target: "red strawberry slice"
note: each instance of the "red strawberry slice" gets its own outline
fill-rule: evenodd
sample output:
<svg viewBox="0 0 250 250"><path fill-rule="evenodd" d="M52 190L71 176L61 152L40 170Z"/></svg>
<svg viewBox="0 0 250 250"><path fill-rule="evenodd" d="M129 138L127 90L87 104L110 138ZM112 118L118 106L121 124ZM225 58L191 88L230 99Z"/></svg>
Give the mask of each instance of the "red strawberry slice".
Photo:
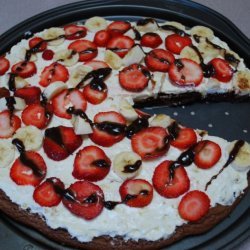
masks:
<svg viewBox="0 0 250 250"><path fill-rule="evenodd" d="M181 128L178 134L177 138L176 138L170 142L171 145L179 149L184 150L189 148L197 142L197 136L194 130L190 128Z"/></svg>
<svg viewBox="0 0 250 250"><path fill-rule="evenodd" d="M76 179L92 181L97 181L101 180L105 178L109 172L111 164L110 160L104 152L103 150L98 147L94 146L87 146L78 152L76 155L74 163L74 168L72 174Z"/></svg>
<svg viewBox="0 0 250 250"><path fill-rule="evenodd" d="M40 129L44 129L49 123L52 117L52 115L53 113L51 104L47 104L46 107L40 104L30 104L23 110L22 115L22 120L25 125L32 125Z"/></svg>
<svg viewBox="0 0 250 250"><path fill-rule="evenodd" d="M228 82L232 79L233 75L233 70L230 66L230 65L226 60L219 58L215 58L208 63L213 66L214 72L213 77L220 81L221 82Z"/></svg>
<svg viewBox="0 0 250 250"><path fill-rule="evenodd" d="M139 92L146 88L148 84L150 77L150 73L146 67L142 65L138 64L133 64L129 66L124 68L123 70L119 72L119 82L122 87L127 90L133 92Z"/></svg>
<svg viewBox="0 0 250 250"><path fill-rule="evenodd" d="M104 91L99 91L92 88L90 84L89 84L85 86L83 90L83 94L87 101L95 105L99 104L104 101L107 97L108 92L107 89Z"/></svg>
<svg viewBox="0 0 250 250"><path fill-rule="evenodd" d="M121 57L122 58L126 55L130 48L132 48L134 45L134 40L127 36L122 35L120 36L111 38L108 42L107 45L107 49L111 50Z"/></svg>
<svg viewBox="0 0 250 250"><path fill-rule="evenodd" d="M126 121L124 117L120 114L114 111L110 111L108 112L101 112L95 115L94 119L95 125L93 128L93 133L89 135L90 139L95 143L102 146L107 147L109 147L116 143L120 141L124 138L125 134Z"/></svg>
<svg viewBox="0 0 250 250"><path fill-rule="evenodd" d="M220 146L216 143L208 140L203 140L198 143L195 148L195 153L194 162L197 166L198 167L203 169L207 169L212 167L220 160L221 156L222 155Z"/></svg>
<svg viewBox="0 0 250 250"><path fill-rule="evenodd" d="M147 66L151 71L155 71L166 72L168 71L169 67L174 61L175 59L172 53L163 49L154 49L147 54L145 58L145 62Z"/></svg>
<svg viewBox="0 0 250 250"><path fill-rule="evenodd" d="M210 206L210 200L206 193L196 190L194 190L189 192L183 196L179 205L178 208L179 213L182 218L186 220L191 222L195 222L199 220L207 214L209 210Z"/></svg>
<svg viewBox="0 0 250 250"><path fill-rule="evenodd" d="M190 181L186 171L184 167L182 166L178 166L178 167L174 169L174 175L175 176L171 177L170 173L170 168L173 163L173 161L168 161L166 160L159 164L156 168L154 172L152 180L155 190L162 196L166 198L176 198L188 191L190 187Z"/></svg>
<svg viewBox="0 0 250 250"><path fill-rule="evenodd" d="M174 64L170 65L169 70L169 77L172 82L177 85L182 86L190 86L195 87L199 85L202 81L203 79L203 73L201 68L200 65L193 61L188 59L178 59L180 60L176 60Z"/></svg>
<svg viewBox="0 0 250 250"><path fill-rule="evenodd" d="M65 26L64 25L65 37L67 40L73 40L85 37L87 33L87 29L85 27L76 25L74 24L70 24Z"/></svg>
<svg viewBox="0 0 250 250"><path fill-rule="evenodd" d="M46 163L44 161L41 155L36 152L31 151L27 151L27 152L22 153L19 158L16 159L12 166L10 170L10 176L13 181L18 185L30 185L35 186L39 185L41 181L45 178L47 169Z"/></svg>
<svg viewBox="0 0 250 250"><path fill-rule="evenodd" d="M31 87L27 87L21 88L16 90L14 94L16 97L20 97L20 98L24 99L27 105L32 104L36 104L40 103L41 89L39 87L33 86L29 86Z"/></svg>
<svg viewBox="0 0 250 250"><path fill-rule="evenodd" d="M79 61L86 61L91 60L97 56L98 52L97 47L93 42L86 40L79 40L71 43L68 47L70 49L79 53Z"/></svg>
<svg viewBox="0 0 250 250"><path fill-rule="evenodd" d="M0 113L0 137L1 139L5 138L9 138L14 134L17 129L21 127L21 121L19 117L15 115L11 114L9 110L6 110Z"/></svg>
<svg viewBox="0 0 250 250"><path fill-rule="evenodd" d="M33 76L35 73L36 75L37 69L35 63L33 62L22 61L22 62L17 63L13 65L11 69L12 73L13 73L23 78L27 78Z"/></svg>
<svg viewBox="0 0 250 250"><path fill-rule="evenodd" d="M93 61L89 61L84 64L85 65L90 67L94 70L96 70L102 68L109 68L109 66L106 62L98 60L91 60Z"/></svg>
<svg viewBox="0 0 250 250"><path fill-rule="evenodd" d="M147 181L142 179L136 179L132 180L127 180L121 185L119 190L122 201L127 205L131 207L144 207L150 204L153 198L153 188L151 184Z"/></svg>
<svg viewBox="0 0 250 250"><path fill-rule="evenodd" d="M110 33L106 30L101 30L97 32L94 37L94 43L99 47L106 47L107 44L111 37Z"/></svg>
<svg viewBox="0 0 250 250"><path fill-rule="evenodd" d="M53 177L46 179L43 183L36 187L33 194L33 198L37 204L38 203L40 206L47 207L51 207L59 205L62 199L62 195L64 192L64 186L63 182L60 179Z"/></svg>
<svg viewBox="0 0 250 250"><path fill-rule="evenodd" d="M61 126L57 126L59 127L53 127L45 130L45 137L43 143L43 148L48 157L53 160L58 161L64 160L78 148L81 146L82 142L82 137L78 135L76 135L73 128L69 127Z"/></svg>
<svg viewBox="0 0 250 250"><path fill-rule="evenodd" d="M45 60L52 60L54 56L54 52L51 50L45 50L42 55L42 58Z"/></svg>
<svg viewBox="0 0 250 250"><path fill-rule="evenodd" d="M6 88L4 87L0 87L0 98L7 97L11 96L10 95L10 91Z"/></svg>
<svg viewBox="0 0 250 250"><path fill-rule="evenodd" d="M8 70L10 66L9 60L3 57L0 57L0 76L4 75Z"/></svg>
<svg viewBox="0 0 250 250"><path fill-rule="evenodd" d="M135 109L136 112L140 118L150 118L152 115L141 110L137 109Z"/></svg>
<svg viewBox="0 0 250 250"><path fill-rule="evenodd" d="M47 47L47 42L42 39L42 38L39 37L35 37L33 38L29 41L29 45L30 49L34 52L40 52L44 51Z"/></svg>
<svg viewBox="0 0 250 250"><path fill-rule="evenodd" d="M64 90L57 95L52 99L52 104L54 112L54 114L61 118L70 119L72 118L72 115L68 113L67 112L67 108L68 110L69 106L73 106L75 109L79 109L83 111L85 111L87 107L87 103L82 92L77 89L72 89L74 90Z"/></svg>
<svg viewBox="0 0 250 250"><path fill-rule="evenodd" d="M187 36L181 36L177 34L173 34L168 36L167 36L165 40L165 45L168 50L175 54L180 54L180 53L184 47L189 46L192 44L192 40Z"/></svg>
<svg viewBox="0 0 250 250"><path fill-rule="evenodd" d="M107 28L107 29L111 35L113 37L121 35L128 31L131 27L131 24L129 22L123 21L115 21L111 23L110 23Z"/></svg>
<svg viewBox="0 0 250 250"><path fill-rule="evenodd" d="M104 206L104 195L102 189L98 186L90 182L86 181L77 181L69 187L66 191L62 201L65 207L72 213L87 220L89 220L93 219L99 215L102 211Z"/></svg>
<svg viewBox="0 0 250 250"><path fill-rule="evenodd" d="M51 83L56 81L60 81L65 82L68 80L69 76L69 75L68 71L66 67L56 62L44 68L41 74L39 84L44 87L46 87Z"/></svg>
<svg viewBox="0 0 250 250"><path fill-rule="evenodd" d="M157 48L161 43L162 45L162 40L160 36L156 33L150 32L146 33L142 36L140 43L143 46L153 48Z"/></svg>
<svg viewBox="0 0 250 250"><path fill-rule="evenodd" d="M143 159L148 159L160 157L166 153L169 147L169 144L166 144L166 139L168 135L167 130L161 127L149 127L142 130L136 134L132 136L131 141L131 146L132 144L133 151L140 155Z"/></svg>

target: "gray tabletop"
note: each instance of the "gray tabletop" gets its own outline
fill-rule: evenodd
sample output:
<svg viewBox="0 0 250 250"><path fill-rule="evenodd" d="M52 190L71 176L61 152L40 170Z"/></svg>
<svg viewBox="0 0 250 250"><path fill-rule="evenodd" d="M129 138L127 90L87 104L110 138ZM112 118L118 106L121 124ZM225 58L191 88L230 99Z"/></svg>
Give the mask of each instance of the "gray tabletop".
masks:
<svg viewBox="0 0 250 250"><path fill-rule="evenodd" d="M55 7L68 3L77 2L77 0L0 0L1 5L0 12L0 34L1 34L20 22L32 16ZM231 0L194 0L217 11L222 14L228 18L248 37L250 37L249 12L250 13L250 0L237 0L239 1ZM0 249L5 249L8 240L8 250L22 249L25 250L41 250L41 248L35 246L34 244L30 243L28 239L18 236L10 229L3 224L0 219ZM243 242L238 246L234 249L245 250L250 250L250 239Z"/></svg>

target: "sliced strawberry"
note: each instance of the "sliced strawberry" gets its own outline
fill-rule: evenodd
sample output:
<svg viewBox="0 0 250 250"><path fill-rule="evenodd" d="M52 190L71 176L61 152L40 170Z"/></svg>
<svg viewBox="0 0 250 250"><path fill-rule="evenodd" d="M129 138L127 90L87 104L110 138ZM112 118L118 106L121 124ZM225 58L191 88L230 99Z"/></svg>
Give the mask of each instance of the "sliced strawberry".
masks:
<svg viewBox="0 0 250 250"><path fill-rule="evenodd" d="M221 82L228 82L232 79L233 75L233 70L230 66L230 65L226 60L219 58L215 58L209 62L213 67L214 72L213 77L220 81Z"/></svg>
<svg viewBox="0 0 250 250"><path fill-rule="evenodd" d="M82 142L82 137L78 135L76 135L73 128L69 127L61 126L57 126L59 127L53 127L45 130L45 137L43 143L43 148L45 152L49 158L56 161L60 161L65 159L71 154L79 147L81 146Z"/></svg>
<svg viewBox="0 0 250 250"><path fill-rule="evenodd" d="M30 40L29 41L29 45L30 49L34 52L40 52L44 51L47 47L47 42L42 39L43 38L37 37L35 37Z"/></svg>
<svg viewBox="0 0 250 250"><path fill-rule="evenodd" d="M166 72L168 71L169 67L174 61L175 59L172 53L166 50L162 49L154 49L147 54L145 58L145 62L147 66L151 71L155 71Z"/></svg>
<svg viewBox="0 0 250 250"><path fill-rule="evenodd" d="M85 27L76 25L74 24L70 24L65 26L64 25L65 37L67 40L73 40L85 37L87 33L87 29Z"/></svg>
<svg viewBox="0 0 250 250"><path fill-rule="evenodd" d="M61 81L65 82L67 81L69 77L69 73L66 67L56 62L44 68L41 74L39 84L44 87L46 87L51 83L57 81Z"/></svg>
<svg viewBox="0 0 250 250"><path fill-rule="evenodd" d="M179 205L178 208L179 213L182 218L186 220L191 222L195 222L199 220L207 214L209 210L210 206L210 200L206 193L196 190L194 190L189 192L183 196Z"/></svg>
<svg viewBox="0 0 250 250"><path fill-rule="evenodd" d="M71 106L72 106L76 109L81 109L79 110L85 111L87 107L87 103L82 92L77 89L72 89L74 90L64 90L57 95L52 99L52 104L54 112L54 114L62 118L69 119L73 118L72 117L72 115L67 112L68 107Z"/></svg>
<svg viewBox="0 0 250 250"><path fill-rule="evenodd" d="M137 109L135 109L136 112L140 118L150 118L152 115L141 110Z"/></svg>
<svg viewBox="0 0 250 250"><path fill-rule="evenodd" d="M178 167L174 169L174 176L170 176L171 172L170 168L174 162L166 160L159 164L156 168L154 172L152 180L155 190L162 196L166 198L176 198L188 191L190 187L190 181L186 171L184 167L182 166L178 166Z"/></svg>
<svg viewBox="0 0 250 250"><path fill-rule="evenodd" d="M11 96L10 95L10 91L6 88L4 87L0 87L0 98L7 97Z"/></svg>
<svg viewBox="0 0 250 250"><path fill-rule="evenodd" d="M18 185L29 185L36 186L45 178L47 169L46 164L43 159L41 155L36 152L31 151L27 151L27 152L22 153L19 158L16 159L12 166L10 170L10 176L13 181Z"/></svg>
<svg viewBox="0 0 250 250"><path fill-rule="evenodd" d="M125 36L121 35L121 36L111 38L108 42L107 45L107 49L111 50L121 57L122 58L126 55L130 48L132 48L134 45L134 40L127 36Z"/></svg>
<svg viewBox="0 0 250 250"><path fill-rule="evenodd" d="M54 56L54 52L51 50L45 50L42 55L42 58L45 60L52 60Z"/></svg>
<svg viewBox="0 0 250 250"><path fill-rule="evenodd" d="M47 207L51 207L59 205L60 201L61 203L63 192L64 194L64 186L63 182L60 179L53 177L46 179L43 183L36 187L33 194L33 198L37 204L38 203L40 206Z"/></svg>
<svg viewBox="0 0 250 250"><path fill-rule="evenodd" d="M83 94L87 101L94 105L99 104L104 101L107 97L108 91L107 93L107 88L106 91L99 91L92 88L90 84L89 84L85 86L83 90Z"/></svg>
<svg viewBox="0 0 250 250"><path fill-rule="evenodd" d="M114 21L108 25L107 29L111 35L113 37L121 35L128 31L131 27L131 24L129 22L123 21Z"/></svg>
<svg viewBox="0 0 250 250"><path fill-rule="evenodd" d="M102 68L109 68L109 66L106 62L98 60L91 60L93 61L89 61L84 64L85 65L90 67L94 70L96 70Z"/></svg>
<svg viewBox="0 0 250 250"><path fill-rule="evenodd" d="M17 63L13 65L11 69L12 73L13 73L23 78L27 78L33 76L35 73L36 75L37 70L36 66L34 62L29 62L23 61L18 63Z"/></svg>
<svg viewBox="0 0 250 250"><path fill-rule="evenodd" d="M156 48L161 44L162 44L162 40L160 36L156 33L150 32L146 33L141 37L141 39L140 44L145 47Z"/></svg>
<svg viewBox="0 0 250 250"><path fill-rule="evenodd" d="M14 134L17 129L21 127L21 121L19 117L15 115L11 114L12 113L8 110L6 110L0 113L0 138L9 138Z"/></svg>
<svg viewBox="0 0 250 250"><path fill-rule="evenodd" d="M187 149L193 145L197 142L197 136L194 130L190 128L181 128L178 134L177 138L176 138L170 142L171 145L179 149L183 150Z"/></svg>
<svg viewBox="0 0 250 250"><path fill-rule="evenodd" d="M10 66L9 60L4 57L0 57L0 76L4 75L8 70Z"/></svg>
<svg viewBox="0 0 250 250"><path fill-rule="evenodd" d="M106 47L107 44L111 37L110 33L106 30L101 30L97 32L94 37L94 43L99 47Z"/></svg>
<svg viewBox="0 0 250 250"><path fill-rule="evenodd" d="M127 90L133 92L139 92L146 88L148 84L150 77L150 73L146 67L142 65L138 64L133 64L129 66L124 68L123 70L119 72L119 82L122 87Z"/></svg>
<svg viewBox="0 0 250 250"><path fill-rule="evenodd" d="M79 61L86 61L91 60L97 56L98 52L96 45L92 42L87 40L79 40L71 43L68 47L70 49L79 53Z"/></svg>
<svg viewBox="0 0 250 250"><path fill-rule="evenodd" d="M72 213L87 220L89 220L93 219L99 215L102 211L104 206L104 195L102 189L98 186L94 184L87 181L77 181L69 187L66 191L62 201L63 201L64 206Z"/></svg>
<svg viewBox="0 0 250 250"><path fill-rule="evenodd" d="M22 88L16 90L14 94L16 97L20 97L20 98L24 99L27 105L32 104L38 104L40 103L41 89L38 87L34 86L31 86Z"/></svg>
<svg viewBox="0 0 250 250"><path fill-rule="evenodd" d="M180 60L176 60L174 64L170 65L169 70L169 77L172 82L177 85L182 86L191 86L195 87L199 85L202 81L203 79L203 73L201 68L200 65L193 61L189 59L178 59Z"/></svg>
<svg viewBox="0 0 250 250"><path fill-rule="evenodd" d="M131 141L131 146L132 144L133 151L140 155L143 159L148 159L160 157L166 153L169 147L169 144L166 144L166 139L168 135L167 130L161 127L149 127L144 129L132 136Z"/></svg>
<svg viewBox="0 0 250 250"><path fill-rule="evenodd" d="M131 180L127 180L120 186L119 190L122 201L127 205L131 207L144 207L150 204L153 198L153 188L151 184L147 181L142 179L135 179Z"/></svg>
<svg viewBox="0 0 250 250"><path fill-rule="evenodd" d="M32 125L40 129L44 129L49 123L52 117L52 108L51 104L47 104L47 106L46 107L40 104L30 104L23 110L22 115L22 120L25 125Z"/></svg>
<svg viewBox="0 0 250 250"><path fill-rule="evenodd" d="M204 141L200 141L196 146L194 150L195 152L194 162L197 166L198 167L203 169L207 169L212 167L220 160L221 156L221 150L220 146L216 143L208 140L202 140Z"/></svg>
<svg viewBox="0 0 250 250"><path fill-rule="evenodd" d="M77 179L83 180L82 179L90 181L98 181L104 179L109 172L111 164L110 160L104 152L103 150L98 147L94 146L87 146L78 152L76 155L74 163L74 167L72 175Z"/></svg>
<svg viewBox="0 0 250 250"><path fill-rule="evenodd" d="M95 125L93 128L93 133L89 135L90 139L95 143L102 146L107 147L109 147L123 139L125 135L126 121L124 117L120 114L114 111L110 111L108 112L101 112L95 115L94 119Z"/></svg>
<svg viewBox="0 0 250 250"><path fill-rule="evenodd" d="M165 40L165 45L167 49L173 53L177 54L181 54L180 53L184 47L188 46L192 44L192 40L187 36L182 36L177 34L174 34L167 36Z"/></svg>

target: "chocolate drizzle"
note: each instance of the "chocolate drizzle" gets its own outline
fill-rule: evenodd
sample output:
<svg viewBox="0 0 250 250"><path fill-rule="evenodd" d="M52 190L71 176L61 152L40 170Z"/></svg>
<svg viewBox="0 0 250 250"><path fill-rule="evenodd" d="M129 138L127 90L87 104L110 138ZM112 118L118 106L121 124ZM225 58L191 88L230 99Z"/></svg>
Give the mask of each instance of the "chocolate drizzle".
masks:
<svg viewBox="0 0 250 250"><path fill-rule="evenodd" d="M141 118L138 118L134 121L128 126L127 125L126 132L126 136L127 138L131 138L133 135L137 133L143 129L148 127L149 126L148 119L143 117L139 117Z"/></svg>
<svg viewBox="0 0 250 250"><path fill-rule="evenodd" d="M177 138L180 130L179 126L177 122L174 122L167 127L169 135L168 138L169 140L173 140Z"/></svg>
<svg viewBox="0 0 250 250"><path fill-rule="evenodd" d="M104 207L109 210L113 210L117 205L122 204L122 202L110 201L105 201L104 203Z"/></svg>
<svg viewBox="0 0 250 250"><path fill-rule="evenodd" d="M140 167L142 165L142 161L141 160L137 160L134 164L132 164L124 166L124 170L121 172L128 173L133 173L137 171Z"/></svg>
<svg viewBox="0 0 250 250"><path fill-rule="evenodd" d="M100 168L109 168L110 167L110 163L103 159L99 159L101 160L96 160L92 162L92 164Z"/></svg>
<svg viewBox="0 0 250 250"><path fill-rule="evenodd" d="M16 138L12 140L12 144L15 145L19 152L21 154L25 152L25 147L22 141Z"/></svg>
<svg viewBox="0 0 250 250"><path fill-rule="evenodd" d="M189 34L188 34L184 31L174 26L170 25L163 25L159 27L161 28L161 29L169 31L172 31L177 34L181 36L189 36Z"/></svg>
<svg viewBox="0 0 250 250"><path fill-rule="evenodd" d="M139 31L135 28L133 28L133 31L135 35L135 40L139 41L140 39L141 41L141 35Z"/></svg>
<svg viewBox="0 0 250 250"><path fill-rule="evenodd" d="M17 75L13 73L9 73L9 75L8 86L10 91L15 91L16 90L15 83L15 78Z"/></svg>
<svg viewBox="0 0 250 250"><path fill-rule="evenodd" d="M14 106L16 103L14 96L8 96L10 97L5 97L6 101L6 105L8 109L11 113L12 114L15 108Z"/></svg>
<svg viewBox="0 0 250 250"><path fill-rule="evenodd" d="M75 109L74 107L70 107L67 109L67 113L72 114L78 116L79 116L87 122L92 126L93 126L93 122L89 119L87 115L84 111L79 109Z"/></svg>
<svg viewBox="0 0 250 250"><path fill-rule="evenodd" d="M60 131L60 127L51 127L53 128L46 129L45 133L45 137L49 138L50 139L63 148L65 148L63 141L63 139Z"/></svg>
<svg viewBox="0 0 250 250"><path fill-rule="evenodd" d="M125 133L126 129L126 125L118 123L112 122L111 122L105 121L107 122L95 123L95 128L96 126L99 130L104 131L111 135L116 136L120 135Z"/></svg>
<svg viewBox="0 0 250 250"><path fill-rule="evenodd" d="M155 23L155 20L152 18L144 18L146 19L141 19L137 21L137 26L143 26L148 24L149 23Z"/></svg>

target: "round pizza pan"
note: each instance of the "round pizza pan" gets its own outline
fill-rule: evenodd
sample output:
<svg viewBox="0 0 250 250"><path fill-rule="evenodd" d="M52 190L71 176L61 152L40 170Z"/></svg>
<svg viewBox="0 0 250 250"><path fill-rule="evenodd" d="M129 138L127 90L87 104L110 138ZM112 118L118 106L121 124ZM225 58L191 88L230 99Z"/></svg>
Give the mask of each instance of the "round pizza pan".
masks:
<svg viewBox="0 0 250 250"><path fill-rule="evenodd" d="M145 17L155 17L158 21L173 20L181 22L187 26L202 25L208 26L214 30L216 35L229 44L232 49L244 58L246 65L250 68L250 45L249 40L236 26L223 16L212 10L199 4L190 1L182 0L139 0L141 1L128 0L124 1L120 0L85 0L83 1L66 5L44 12L29 19L19 24L0 36L0 55L6 52L15 44L23 38L31 33L37 32L49 27L62 25L73 22L83 21L89 17L99 15L111 20L121 19L133 21ZM249 113L250 103L225 103L198 103L186 106L176 107L155 107L144 109L150 113L166 113L185 125L206 130L212 135L223 137L229 140L243 139L250 142L250 118ZM250 218L249 214L250 210L250 193L249 191L229 217L228 217L207 233L201 235L188 237L168 247L169 250L186 249L219 249L232 247L249 236ZM30 249L39 249L39 244L42 249L69 249L51 241L33 230L17 223L1 214L1 220L17 234L22 236L26 235L26 239L32 244Z"/></svg>

